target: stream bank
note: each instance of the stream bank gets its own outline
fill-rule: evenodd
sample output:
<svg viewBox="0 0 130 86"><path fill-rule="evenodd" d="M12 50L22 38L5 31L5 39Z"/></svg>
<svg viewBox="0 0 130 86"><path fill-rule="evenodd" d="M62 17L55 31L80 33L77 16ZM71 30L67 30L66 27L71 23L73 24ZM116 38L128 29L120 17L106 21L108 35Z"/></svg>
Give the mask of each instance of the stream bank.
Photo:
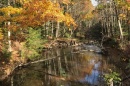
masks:
<svg viewBox="0 0 130 86"><path fill-rule="evenodd" d="M92 72L93 65L88 66L89 70L90 68L89 72L84 66L84 64L79 64L79 62L76 61L83 61L85 58L85 61L88 61L88 59L91 59L87 57L90 57L95 59L95 57L97 57L101 55L102 56L102 54L95 52L95 50L100 51L98 48L95 49L96 46L94 46L91 44L85 43L85 44L81 42L79 43L74 43L77 45L68 46L72 48L72 50L68 50L67 48L67 51L61 48L65 47L64 48L66 49L67 47L65 42L61 41L60 42L60 47L59 47L56 49L54 49L52 48L44 52L43 56L45 57L47 56L51 57L50 53L51 54L53 54L57 56L57 55L62 56L64 56L65 53L68 55L63 58L61 56L59 60L58 58L56 61L53 62L52 60L52 63L56 63L55 65L59 64L63 67L60 67L64 69L64 67L65 67L64 73L65 71L65 74L68 74L68 72L66 71L65 70L68 70L69 69L66 69L66 67L68 68L72 66L74 66L74 64L76 64L78 68L81 68L79 67L83 66L83 70L82 68L81 70L78 69L74 69L74 71L80 70L79 71L80 72L84 72L84 73L80 79L84 76L88 76L86 74L90 73L91 72ZM116 48L105 47L105 51L107 51L107 57L106 54L103 54L103 56L105 56L106 57L102 57L107 61L108 64L112 64L117 66L116 67L118 68L118 71L124 70L126 70L125 68L127 64L126 65L127 60L124 60L125 54L122 52L123 51ZM124 79L128 73L126 73L125 71L122 73L121 71L121 78ZM10 77L8 77L2 82L0 82L4 84L4 85L1 86L4 86L5 85L5 83L9 80L6 80ZM58 75L55 75L59 78L63 80L65 79L65 78ZM46 72L49 71L53 70L54 69L48 70L48 69L47 67L47 71L45 71L45 73L49 73L45 76L49 76L47 75L51 73ZM83 57L85 52L88 53L84 55L89 55L90 53L90 56ZM77 59L73 56L77 55L75 56L79 55L77 54L80 53L79 57L77 57ZM75 84L73 80L74 78L73 79L69 79L69 81L72 81L74 85ZM63 61L68 61L69 63L64 62L62 63L62 60L61 59L65 60ZM93 74L98 73L97 71L93 71L92 75ZM19 70L24 69L24 67L21 68L16 71L21 71ZM107 69L108 72L107 65L106 68L104 67L103 69ZM85 78L88 80L89 80L89 77ZM61 65L64 63L65 64L67 65ZM47 63L48 64L44 63L49 66L47 61ZM85 63L86 62L81 62L81 63ZM73 74L79 73L77 71L76 73ZM82 59L78 59L80 58L82 57ZM115 67L114 65L112 68ZM78 51L82 50L81 51L81 52ZM97 58L96 61L98 61ZM94 61L89 61L91 62L92 62ZM56 74L51 74L53 75L54 75ZM76 75L77 77L79 76L77 75ZM126 80L127 82L129 81L127 80ZM8 85L6 85L6 86L10 86ZM56 44L58 43L53 43ZM68 57L71 56L73 57ZM50 61L49 64L51 63ZM50 66L49 69L51 68ZM59 70L61 71L60 68ZM115 71L117 70L112 70ZM83 86L85 85L80 85ZM92 57L91 55L92 53ZM73 64L71 64L72 62ZM55 64L51 64L53 65ZM37 66L36 64L35 66ZM70 76L72 76L71 74ZM62 44L63 42L63 45ZM57 63L58 62L60 63ZM28 69L28 66L27 67ZM82 81L83 83L83 80ZM90 81L91 83L91 80ZM125 83L126 85L126 82Z"/></svg>
<svg viewBox="0 0 130 86"><path fill-rule="evenodd" d="M119 49L115 48L107 48L109 47L105 48L108 52L108 56L110 60L110 64L111 62L113 64L121 70L122 70L122 74L120 75L122 80L121 79L121 84L122 82L123 86L129 86L130 85L129 81L130 83L130 78L129 73L130 75L130 71L127 67L129 62L128 60L129 60L128 54L124 53L124 50Z"/></svg>

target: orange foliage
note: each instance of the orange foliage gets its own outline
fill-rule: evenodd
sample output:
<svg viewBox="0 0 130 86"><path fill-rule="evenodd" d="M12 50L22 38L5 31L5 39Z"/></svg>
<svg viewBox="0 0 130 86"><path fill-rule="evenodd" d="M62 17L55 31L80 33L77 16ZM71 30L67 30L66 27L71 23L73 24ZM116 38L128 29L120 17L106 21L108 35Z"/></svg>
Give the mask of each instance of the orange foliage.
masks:
<svg viewBox="0 0 130 86"><path fill-rule="evenodd" d="M0 22L1 22L5 21L5 17L1 16L0 17Z"/></svg>
<svg viewBox="0 0 130 86"><path fill-rule="evenodd" d="M128 7L128 11L130 11L130 7Z"/></svg>
<svg viewBox="0 0 130 86"><path fill-rule="evenodd" d="M52 21L65 22L69 27L72 23L73 26L77 26L76 25L72 17L69 15L68 14L64 15L61 8L60 9L60 5L57 3L53 3L49 0L21 0L19 1L23 1L27 3L23 3L23 8L15 8L11 6L6 7L2 8L0 8L0 12L4 13L4 15L2 16L0 16L0 22L6 21L5 22L11 21L11 25L7 27L10 29L12 28L12 29L16 30L16 28L23 28L30 27L34 27L42 25L46 22L48 21Z"/></svg>
<svg viewBox="0 0 130 86"><path fill-rule="evenodd" d="M11 6L6 6L8 7L1 8L0 11L1 12L5 14L7 17L9 15L21 13L22 9L23 8L15 8Z"/></svg>
<svg viewBox="0 0 130 86"><path fill-rule="evenodd" d="M90 20L94 17L92 11L93 13L94 8L95 9L90 0L84 0L78 3L82 4L80 9L83 11L80 13L80 19L84 20L88 19L86 20ZM79 9L79 11L80 11L80 10Z"/></svg>
<svg viewBox="0 0 130 86"><path fill-rule="evenodd" d="M30 26L34 27L35 26L41 25L45 22L53 20L56 21L61 22L65 21L67 24L68 25L72 24L73 25L75 26L77 24L75 24L73 19L71 18L73 17L67 16L66 16L63 14L59 4L57 3L55 3L55 4L50 1L45 0L41 0L37 1L38 0L33 0L32 2L26 3L23 5L23 9L24 9L20 16L15 18L15 21L19 21L17 22L22 25L19 27L25 27ZM69 18L67 21L66 18Z"/></svg>
<svg viewBox="0 0 130 86"><path fill-rule="evenodd" d="M70 26L72 23L75 27L76 25L76 23L75 23L73 18L68 14L66 12L65 17L65 21L66 25Z"/></svg>
<svg viewBox="0 0 130 86"><path fill-rule="evenodd" d="M130 0L125 0L129 3L130 3Z"/></svg>
<svg viewBox="0 0 130 86"><path fill-rule="evenodd" d="M126 15L122 13L120 14L119 15L120 18L125 18L126 16Z"/></svg>
<svg viewBox="0 0 130 86"><path fill-rule="evenodd" d="M91 2L92 1L86 0L84 2L84 9L82 10L90 11L94 10L94 8Z"/></svg>

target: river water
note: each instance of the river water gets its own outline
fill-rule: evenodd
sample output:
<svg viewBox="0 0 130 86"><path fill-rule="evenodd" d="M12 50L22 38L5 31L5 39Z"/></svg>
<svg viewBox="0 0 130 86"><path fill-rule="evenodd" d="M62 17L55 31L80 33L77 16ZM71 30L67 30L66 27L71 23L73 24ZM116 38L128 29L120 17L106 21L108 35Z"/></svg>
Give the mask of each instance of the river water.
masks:
<svg viewBox="0 0 130 86"><path fill-rule="evenodd" d="M16 71L16 72L12 77L10 82L11 84L11 86L107 86L106 83L103 78L103 75L110 72L110 70L114 70L118 72L119 71L111 62L110 64L109 58L108 56L104 56L100 54L95 52L89 51L87 49L83 50L79 47L65 47L61 48L54 48L50 50L43 52L43 57L40 59L43 59L53 57L57 57L48 61L36 63L20 69ZM81 49L80 51L78 50Z"/></svg>

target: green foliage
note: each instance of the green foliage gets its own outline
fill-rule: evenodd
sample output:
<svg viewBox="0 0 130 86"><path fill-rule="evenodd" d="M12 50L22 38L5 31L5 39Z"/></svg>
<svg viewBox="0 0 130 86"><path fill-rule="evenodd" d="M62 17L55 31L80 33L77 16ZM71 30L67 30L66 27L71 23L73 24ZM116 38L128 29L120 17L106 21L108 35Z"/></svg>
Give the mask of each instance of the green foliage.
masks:
<svg viewBox="0 0 130 86"><path fill-rule="evenodd" d="M128 36L129 33L127 32L123 32L123 36Z"/></svg>
<svg viewBox="0 0 130 86"><path fill-rule="evenodd" d="M70 38L71 37L70 33L65 33L65 37Z"/></svg>
<svg viewBox="0 0 130 86"><path fill-rule="evenodd" d="M66 77L67 75L64 69L62 68L61 67L60 72L61 76Z"/></svg>
<svg viewBox="0 0 130 86"><path fill-rule="evenodd" d="M40 57L40 54L39 54L42 50L43 44L42 46L43 42L41 38L41 30L39 29L35 30L37 29L29 28L28 31L28 33L26 41L24 45L24 50L22 52L22 57L26 57L30 59L35 59L36 57Z"/></svg>
<svg viewBox="0 0 130 86"><path fill-rule="evenodd" d="M99 10L103 9L105 7L102 3L98 5L97 8Z"/></svg>
<svg viewBox="0 0 130 86"><path fill-rule="evenodd" d="M106 84L111 84L109 83L113 81L116 85L116 83L120 83L121 79L119 73L115 72L111 72L110 74L105 74L105 78L104 76L106 82L108 83Z"/></svg>

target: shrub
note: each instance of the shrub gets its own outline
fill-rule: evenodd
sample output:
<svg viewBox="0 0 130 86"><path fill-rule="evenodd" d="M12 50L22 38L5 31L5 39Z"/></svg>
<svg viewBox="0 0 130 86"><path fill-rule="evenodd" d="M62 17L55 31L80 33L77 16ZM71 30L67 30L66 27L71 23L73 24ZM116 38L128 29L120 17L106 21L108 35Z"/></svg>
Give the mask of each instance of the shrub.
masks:
<svg viewBox="0 0 130 86"><path fill-rule="evenodd" d="M43 42L41 38L41 29L37 29L29 28L28 30L28 34L26 39L26 43L25 41L23 49L21 53L22 57L26 57L30 59L34 59L38 57L40 57L40 53L42 50L43 46Z"/></svg>

